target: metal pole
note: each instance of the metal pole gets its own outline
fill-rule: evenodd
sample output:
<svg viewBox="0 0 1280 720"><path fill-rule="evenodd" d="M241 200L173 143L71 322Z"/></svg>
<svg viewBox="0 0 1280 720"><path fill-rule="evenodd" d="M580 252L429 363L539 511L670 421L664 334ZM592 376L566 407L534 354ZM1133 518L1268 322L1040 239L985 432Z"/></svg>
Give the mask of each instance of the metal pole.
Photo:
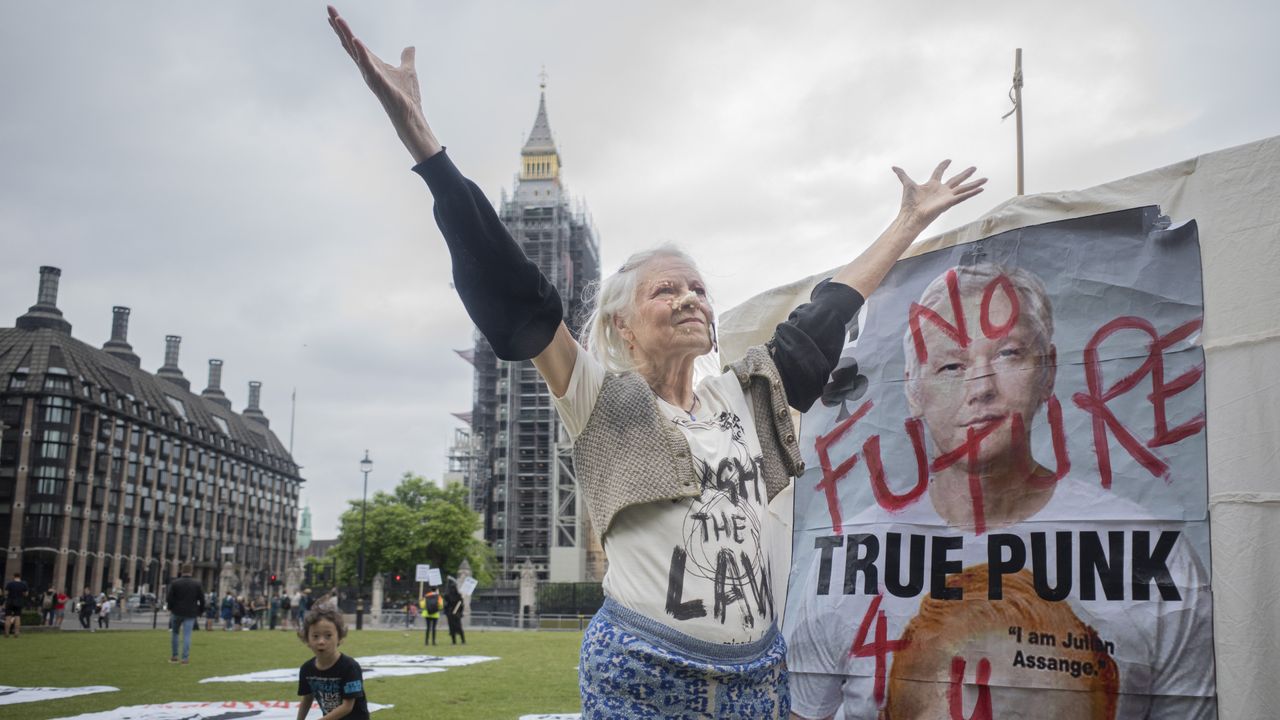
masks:
<svg viewBox="0 0 1280 720"><path fill-rule="evenodd" d="M367 487L369 470L362 470L364 478L362 498L362 515L360 544L358 562L357 604L356 621L356 630L362 630L363 624L363 595L365 532L365 521L367 513ZM369 461L368 452L366 448L364 461Z"/></svg>
<svg viewBox="0 0 1280 720"><path fill-rule="evenodd" d="M1019 197L1024 194L1024 163L1023 140L1023 113L1021 93L1023 85L1022 62L1022 48L1017 48L1015 52L1015 70L1013 80L1013 86L1016 120L1016 160L1017 164L1016 173L1016 193Z"/></svg>
<svg viewBox="0 0 1280 720"><path fill-rule="evenodd" d="M159 604L158 581L159 561L152 559L156 563L151 570L151 582L152 586L155 590L153 601L153 629L157 629Z"/></svg>

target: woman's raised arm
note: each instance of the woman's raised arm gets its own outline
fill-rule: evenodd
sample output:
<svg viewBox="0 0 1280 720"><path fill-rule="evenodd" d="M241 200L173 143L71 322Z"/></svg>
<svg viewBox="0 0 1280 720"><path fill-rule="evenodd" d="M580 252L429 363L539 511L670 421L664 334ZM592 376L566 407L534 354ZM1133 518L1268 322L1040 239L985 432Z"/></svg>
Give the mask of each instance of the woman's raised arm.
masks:
<svg viewBox="0 0 1280 720"><path fill-rule="evenodd" d="M557 292L520 250L478 188L464 178L441 153L443 148L427 123L422 107L413 46L402 50L400 66L394 67L377 58L355 35L334 7L328 6L329 23L381 105L436 199L436 218L451 252L455 285L470 316L503 360L531 359L555 395L564 396L577 358L578 344L561 320L562 306Z"/></svg>
<svg viewBox="0 0 1280 720"><path fill-rule="evenodd" d="M945 160L936 167L929 180L922 184L915 183L901 168L892 167L903 185L901 206L897 217L873 244L835 275L831 280L850 286L866 298L875 290L893 265L920 234L946 210L980 193L987 180L983 178L966 183L976 169L971 167L946 180L942 178L951 161Z"/></svg>

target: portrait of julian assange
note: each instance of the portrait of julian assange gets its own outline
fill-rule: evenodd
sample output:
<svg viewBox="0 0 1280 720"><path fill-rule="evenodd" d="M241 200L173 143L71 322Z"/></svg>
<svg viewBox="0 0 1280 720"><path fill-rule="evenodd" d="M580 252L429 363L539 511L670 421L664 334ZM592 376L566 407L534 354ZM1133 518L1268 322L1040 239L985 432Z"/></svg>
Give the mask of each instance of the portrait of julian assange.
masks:
<svg viewBox="0 0 1280 720"><path fill-rule="evenodd" d="M1210 718L1214 714L1211 615L1205 523L1185 521L1196 509L1175 494L1204 494L1201 437L1163 451L1185 460L1173 482L1150 478L1117 460L1115 485L1100 483L1091 417L1076 399L1087 391L1086 350L1101 329L1127 312L1166 332L1200 313L1197 296L1175 304L1179 291L1193 297L1195 284L1111 291L1063 272L1062 260L1089 256L1087 246L1034 248L1025 236L1013 252L993 241L983 251L955 248L901 262L910 272L888 277L884 294L869 303L818 408L805 415L802 432L812 471L797 483L792 565L784 624L789 650L793 711L799 718L954 717ZM1104 383L1149 369L1142 338L1126 336L1099 352ZM1131 592L1135 561L1157 537L1169 545L1159 570L1168 594ZM1141 435L1149 387L1113 401L1117 417ZM1202 394L1188 393L1169 415L1181 421L1203 411ZM1195 365L1194 353L1178 349L1164 357L1169 378ZM1104 565L1123 590L1100 592Z"/></svg>

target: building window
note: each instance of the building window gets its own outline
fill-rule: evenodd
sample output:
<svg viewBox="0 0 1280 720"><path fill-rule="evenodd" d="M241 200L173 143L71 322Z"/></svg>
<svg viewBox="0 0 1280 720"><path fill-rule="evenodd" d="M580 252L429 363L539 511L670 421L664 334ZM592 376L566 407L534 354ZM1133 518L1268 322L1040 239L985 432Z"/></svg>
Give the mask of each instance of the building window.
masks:
<svg viewBox="0 0 1280 720"><path fill-rule="evenodd" d="M40 402L44 410L43 416L44 422L58 424L70 424L72 421L72 404L69 398L55 397L46 397Z"/></svg>
<svg viewBox="0 0 1280 720"><path fill-rule="evenodd" d="M66 460L72 434L63 431L51 430L44 430L41 437L40 454L41 458L56 460Z"/></svg>
<svg viewBox="0 0 1280 720"><path fill-rule="evenodd" d="M72 390L71 380L67 377L49 375L45 377L44 388L45 391L60 392L71 394Z"/></svg>
<svg viewBox="0 0 1280 720"><path fill-rule="evenodd" d="M55 538L59 533L61 517L55 515L47 514L27 514L24 525L24 544L54 545L58 544Z"/></svg>
<svg viewBox="0 0 1280 720"><path fill-rule="evenodd" d="M32 476L35 480L35 494L55 496L60 499L65 491L65 484L66 472L64 467L41 465L33 469Z"/></svg>

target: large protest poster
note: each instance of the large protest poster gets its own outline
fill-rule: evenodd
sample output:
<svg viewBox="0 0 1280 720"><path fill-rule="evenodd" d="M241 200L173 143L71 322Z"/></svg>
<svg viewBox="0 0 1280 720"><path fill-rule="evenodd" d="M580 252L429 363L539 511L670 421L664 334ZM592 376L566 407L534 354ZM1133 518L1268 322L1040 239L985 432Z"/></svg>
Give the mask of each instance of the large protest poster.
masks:
<svg viewBox="0 0 1280 720"><path fill-rule="evenodd" d="M792 562L785 619L793 708L804 717L887 718L1214 718L1216 714L1209 559L1203 351L1197 342L1204 312L1196 223L1170 224L1153 206L1025 228L900 261L864 309L822 399L802 420L806 473L796 480Z"/></svg>

